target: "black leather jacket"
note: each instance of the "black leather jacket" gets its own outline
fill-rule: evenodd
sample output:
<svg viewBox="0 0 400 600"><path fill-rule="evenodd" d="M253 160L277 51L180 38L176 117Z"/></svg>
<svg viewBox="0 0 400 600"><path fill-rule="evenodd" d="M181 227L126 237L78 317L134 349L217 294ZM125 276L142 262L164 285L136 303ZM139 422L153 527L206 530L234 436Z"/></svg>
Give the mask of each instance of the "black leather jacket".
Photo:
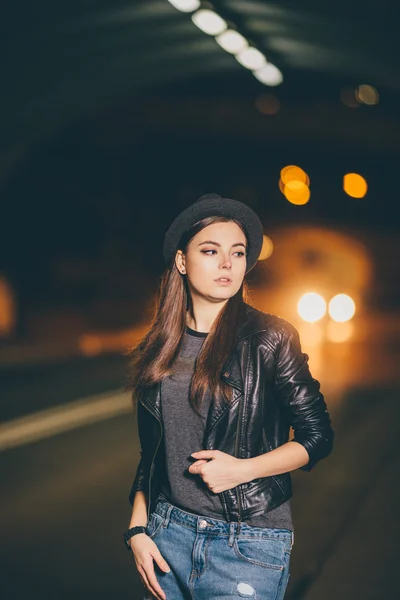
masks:
<svg viewBox="0 0 400 600"><path fill-rule="evenodd" d="M225 381L234 388L233 400L219 408L211 402L204 437L204 449L217 449L236 457L246 459L266 453L289 441L289 430L291 425L295 434L293 440L303 445L309 454L309 462L300 469L310 471L319 460L329 455L332 449L334 433L319 382L312 377L308 365L308 355L302 352L298 331L290 322L278 316L266 313L246 304L246 316L238 330L235 350L226 362L222 375ZM141 457L128 500L132 506L135 492L142 489L146 494L149 518L154 508L165 467L164 446L161 442L163 433L160 406L160 383L149 387L137 406L138 429L141 447ZM267 512L287 501L292 495L291 474L287 473L255 479L219 493L226 521L244 521L255 515Z"/></svg>

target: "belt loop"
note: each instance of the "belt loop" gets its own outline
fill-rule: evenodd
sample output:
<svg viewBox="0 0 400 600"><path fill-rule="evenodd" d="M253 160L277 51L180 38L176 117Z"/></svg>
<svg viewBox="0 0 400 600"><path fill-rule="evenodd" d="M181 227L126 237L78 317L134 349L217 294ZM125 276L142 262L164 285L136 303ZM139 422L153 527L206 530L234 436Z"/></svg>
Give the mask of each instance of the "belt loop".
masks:
<svg viewBox="0 0 400 600"><path fill-rule="evenodd" d="M170 520L170 514L174 507L172 504L168 504L168 506L165 517L164 518L163 527L166 528L167 528Z"/></svg>
<svg viewBox="0 0 400 600"><path fill-rule="evenodd" d="M233 546L235 530L235 522L231 521L229 525L229 533L228 546L232 547Z"/></svg>
<svg viewBox="0 0 400 600"><path fill-rule="evenodd" d="M294 533L293 531L291 532L292 534L291 547L293 547L294 543Z"/></svg>

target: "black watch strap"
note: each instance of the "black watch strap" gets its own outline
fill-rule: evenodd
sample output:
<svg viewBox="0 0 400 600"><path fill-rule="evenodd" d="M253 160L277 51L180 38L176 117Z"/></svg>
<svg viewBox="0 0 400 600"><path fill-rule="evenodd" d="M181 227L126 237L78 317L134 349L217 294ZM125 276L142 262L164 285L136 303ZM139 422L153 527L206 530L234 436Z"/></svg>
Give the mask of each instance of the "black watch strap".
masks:
<svg viewBox="0 0 400 600"><path fill-rule="evenodd" d="M123 537L125 545L128 550L132 550L128 542L135 535L141 533L146 533L146 527L144 526L134 526L123 533Z"/></svg>

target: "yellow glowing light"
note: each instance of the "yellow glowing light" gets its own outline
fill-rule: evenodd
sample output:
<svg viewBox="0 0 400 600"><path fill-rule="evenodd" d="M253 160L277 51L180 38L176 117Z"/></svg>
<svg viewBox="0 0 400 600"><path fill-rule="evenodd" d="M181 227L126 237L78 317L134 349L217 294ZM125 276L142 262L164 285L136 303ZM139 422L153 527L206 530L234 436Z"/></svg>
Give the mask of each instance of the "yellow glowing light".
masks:
<svg viewBox="0 0 400 600"><path fill-rule="evenodd" d="M287 200L291 203L297 205L302 205L306 204L309 200L310 196L310 190L306 184L300 181L292 181L285 185L284 186L284 194Z"/></svg>
<svg viewBox="0 0 400 600"><path fill-rule="evenodd" d="M315 322L321 319L325 315L326 311L326 303L324 299L320 294L314 292L310 292L303 295L298 302L297 307L298 313L303 320L309 322Z"/></svg>
<svg viewBox="0 0 400 600"><path fill-rule="evenodd" d="M351 297L345 294L338 294L331 299L328 306L329 313L333 320L340 323L348 321L354 316L355 312L355 303Z"/></svg>
<svg viewBox="0 0 400 600"><path fill-rule="evenodd" d="M356 173L349 173L344 175L343 182L343 188L346 193L350 196L356 198L361 198L365 196L367 192L368 186L366 180L360 175Z"/></svg>
<svg viewBox="0 0 400 600"><path fill-rule="evenodd" d="M299 192L303 191L304 188L307 187L305 183L299 180L292 180L288 182L287 182L285 186L285 188L290 190L294 192Z"/></svg>
<svg viewBox="0 0 400 600"><path fill-rule="evenodd" d="M339 323L334 321L330 321L327 327L326 335L329 341L335 343L343 343L349 341L354 334L354 324L351 322L347 322Z"/></svg>
<svg viewBox="0 0 400 600"><path fill-rule="evenodd" d="M258 260L264 260L270 257L273 251L273 243L271 239L267 236L263 234L263 243L261 252Z"/></svg>
<svg viewBox="0 0 400 600"><path fill-rule="evenodd" d="M364 104L369 105L375 105L379 103L379 94L377 90L373 86L362 84L356 88L355 95L358 101Z"/></svg>
<svg viewBox="0 0 400 600"><path fill-rule="evenodd" d="M288 184L291 181L297 180L304 183L308 186L310 185L309 177L305 171L299 167L294 165L290 165L283 168L280 173L280 176L284 184Z"/></svg>

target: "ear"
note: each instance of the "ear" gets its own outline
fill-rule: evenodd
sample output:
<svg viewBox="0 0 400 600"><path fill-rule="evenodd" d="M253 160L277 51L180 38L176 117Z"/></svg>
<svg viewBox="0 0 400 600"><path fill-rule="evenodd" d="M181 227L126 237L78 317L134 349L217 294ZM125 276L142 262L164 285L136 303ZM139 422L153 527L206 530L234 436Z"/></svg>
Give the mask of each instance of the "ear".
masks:
<svg viewBox="0 0 400 600"><path fill-rule="evenodd" d="M185 274L186 273L185 262L185 257L182 251L178 250L175 257L175 263L178 270L181 274Z"/></svg>

